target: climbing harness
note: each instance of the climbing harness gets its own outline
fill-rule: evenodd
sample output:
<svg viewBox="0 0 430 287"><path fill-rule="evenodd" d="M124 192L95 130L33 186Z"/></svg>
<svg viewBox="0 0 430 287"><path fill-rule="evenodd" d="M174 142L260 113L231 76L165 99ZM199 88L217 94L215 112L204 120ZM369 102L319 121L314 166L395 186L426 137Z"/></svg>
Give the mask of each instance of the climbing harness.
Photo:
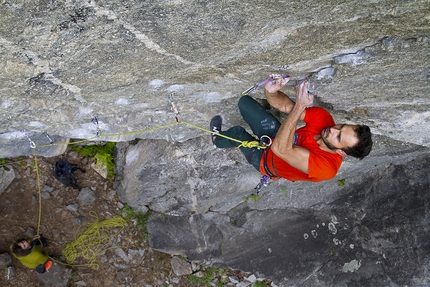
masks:
<svg viewBox="0 0 430 287"><path fill-rule="evenodd" d="M267 168L266 163L267 155L267 151L270 147L272 144L272 140L269 136L265 135L264 135L260 137L260 144L266 146L266 150L263 151L263 156L264 164L263 164L265 171L269 176L265 175L264 174L260 180L260 181L254 189L257 195L258 195L261 190L269 185L269 179L273 177L273 178L277 177L270 173L270 172Z"/></svg>
<svg viewBox="0 0 430 287"><path fill-rule="evenodd" d="M241 96L249 95L249 93L250 93L259 87L264 85L268 82L270 82L274 81L278 79L285 79L290 77L289 75L281 74L277 75L273 75L269 77L269 78L264 81L257 84L255 84L250 88L246 90L241 93Z"/></svg>
<svg viewBox="0 0 430 287"><path fill-rule="evenodd" d="M260 143L261 145L265 145L266 147L270 147L272 144L272 140L269 136L265 135L264 135L260 137Z"/></svg>

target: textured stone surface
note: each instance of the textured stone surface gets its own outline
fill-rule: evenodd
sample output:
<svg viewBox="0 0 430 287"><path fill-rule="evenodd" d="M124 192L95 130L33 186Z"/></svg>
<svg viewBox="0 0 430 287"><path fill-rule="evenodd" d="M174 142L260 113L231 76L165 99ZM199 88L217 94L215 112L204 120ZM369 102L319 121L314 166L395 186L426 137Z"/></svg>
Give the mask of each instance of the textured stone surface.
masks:
<svg viewBox="0 0 430 287"><path fill-rule="evenodd" d="M137 210L151 209L156 212L149 222L148 229L152 248L168 253L186 256L191 260L245 270L273 280L283 286L326 286L332 284L354 285L360 282L367 286L380 286L391 280L395 284L429 284L425 271L429 268L429 253L425 237L429 235L426 207L429 203L430 178L428 174L429 148L394 140L384 136L375 136L375 146L372 156L361 161L347 157L336 179L318 183L278 181L273 182L261 192L257 200L252 197L253 189L259 180L259 174L246 161L240 151L235 149L219 150L209 145L210 139L206 135L199 139L175 144L164 141L141 140L121 150L117 163L124 169L118 173L124 177L117 186L119 196ZM403 258L414 258L419 255L420 260L414 263ZM402 246L408 246L399 252L394 251ZM416 241L412 242L410 236L416 237Z"/></svg>
<svg viewBox="0 0 430 287"><path fill-rule="evenodd" d="M79 193L78 197L77 198L78 202L83 205L90 205L94 202L96 198L96 194L89 188L83 188Z"/></svg>
<svg viewBox="0 0 430 287"><path fill-rule="evenodd" d="M188 262L176 256L175 256L170 260L171 264L172 270L176 276L188 275L192 273L191 263Z"/></svg>
<svg viewBox="0 0 430 287"><path fill-rule="evenodd" d="M0 167L0 194L4 192L9 185L15 178L15 173L13 167L9 165L5 165Z"/></svg>
<svg viewBox="0 0 430 287"><path fill-rule="evenodd" d="M191 259L204 261L208 263L251 271L262 277L270 278L280 286L427 286L430 282L426 272L430 266L429 256L428 229L429 219L427 209L430 202L428 167L430 159L429 155L413 160L406 165L394 164L383 170L375 171L364 177L362 182L353 183L332 194L332 199L312 206L304 207L279 207L267 206L263 208L261 203L243 202L226 214L215 212L180 217L168 215L152 217L149 227L153 247L173 254L185 254ZM254 205L260 205L258 210Z"/></svg>
<svg viewBox="0 0 430 287"><path fill-rule="evenodd" d="M55 262L53 262L53 264L49 270L49 272L45 272L45 273L38 276L39 282L44 286L49 287L62 286L66 286L68 283L72 274L72 269L68 268L62 264L59 264Z"/></svg>
<svg viewBox="0 0 430 287"><path fill-rule="evenodd" d="M10 255L11 254L5 253L1 253L0 256L0 269L7 269L8 266L12 264L12 259Z"/></svg>
<svg viewBox="0 0 430 287"><path fill-rule="evenodd" d="M181 254L197 260L259 272L281 284L319 286L342 284L352 286L428 285L429 251L426 239L428 235L428 162L430 142L429 111L430 7L427 0L411 1L379 0L357 1L317 0L265 1L208 1L186 0L144 1L79 1L1 1L0 10L0 158L37 154L45 156L61 155L71 139L119 141L117 159L117 189L121 200L140 211L152 210L164 216L154 216L150 222L151 243L154 248L173 254ZM285 90L292 96L296 80L309 76L318 95L316 103L329 109L337 122L369 124L375 134L375 150L363 161L346 159L336 179L321 183L292 183L281 180L272 183L255 202L250 196L260 177L237 150L215 150L206 133L184 123L175 124L175 113L167 97L173 92L175 106L181 114L180 120L206 128L213 114L222 113L227 127L243 123L236 106L239 94L272 73L287 73L293 78ZM337 234L330 233L328 225L335 215ZM260 88L251 96L264 98ZM344 180L345 187L338 186L338 180ZM91 121L97 115L98 123Z"/></svg>
<svg viewBox="0 0 430 287"><path fill-rule="evenodd" d="M100 139L115 141L148 138L166 139L172 142L194 138L198 133L194 128L164 129L156 132L123 134L174 122L174 115L168 101L168 94L176 92L175 103L184 118L204 127L215 112L222 112L231 123L240 123L234 104L239 93L275 72L289 73L294 79L315 75L315 84L320 100L341 113L340 117L371 124L374 131L394 138L428 146L430 141L429 132L419 128L429 123L429 68L429 6L427 1L366 1L346 3L335 1L279 1L262 3L258 1L166 1L141 2L93 1L46 2L40 1L5 1L1 3L0 38L0 99L2 108L0 118L1 157L33 154L23 128L38 147L49 145L36 151L41 155L63 154L65 146L50 147L48 139L41 135L45 130L56 143L67 142L68 138L94 138L97 130L90 118L97 116L102 134L116 134Z"/></svg>

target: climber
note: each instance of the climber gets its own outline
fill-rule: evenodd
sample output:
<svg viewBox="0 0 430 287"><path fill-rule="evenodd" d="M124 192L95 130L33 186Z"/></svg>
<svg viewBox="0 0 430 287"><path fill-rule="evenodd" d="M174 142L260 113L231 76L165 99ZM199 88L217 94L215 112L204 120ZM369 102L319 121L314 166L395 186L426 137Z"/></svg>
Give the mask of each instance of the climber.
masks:
<svg viewBox="0 0 430 287"><path fill-rule="evenodd" d="M270 138L271 145L264 149L244 147L239 147L248 162L264 175L274 179L284 178L291 181L312 181L316 182L331 179L336 175L341 165L343 157L347 155L362 159L370 153L372 146L371 132L368 126L362 125L336 124L329 112L319 107L311 107L314 97L308 90L309 81L305 80L298 82L296 86L296 102L292 101L287 95L280 91L290 79L282 77L271 75L271 80L264 85L266 98L271 106L288 115L282 124L268 111L256 101L247 95L241 97L238 104L241 115L250 127L252 131L259 139ZM211 119L210 127L212 134L212 143L219 148L237 147L241 144L216 134L220 133L225 136L243 141L252 141L256 139L242 127L236 126L221 132L222 117L218 115ZM296 130L296 126L300 119L307 125Z"/></svg>
<svg viewBox="0 0 430 287"><path fill-rule="evenodd" d="M38 274L42 274L49 270L52 265L52 262L49 258L48 254L41 248L47 246L46 239L41 235L36 235L31 239L27 239L23 238L16 241L11 247L14 256L25 266L33 269L35 268Z"/></svg>

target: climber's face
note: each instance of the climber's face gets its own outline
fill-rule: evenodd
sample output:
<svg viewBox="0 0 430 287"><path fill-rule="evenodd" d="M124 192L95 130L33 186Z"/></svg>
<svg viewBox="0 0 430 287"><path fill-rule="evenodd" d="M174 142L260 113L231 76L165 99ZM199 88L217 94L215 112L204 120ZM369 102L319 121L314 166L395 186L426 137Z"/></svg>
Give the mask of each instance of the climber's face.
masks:
<svg viewBox="0 0 430 287"><path fill-rule="evenodd" d="M321 132L321 136L324 142L329 149L334 150L339 150L354 146L358 143L358 139L356 135L355 130L356 126L343 124L344 125L336 125L332 127L324 128Z"/></svg>
<svg viewBox="0 0 430 287"><path fill-rule="evenodd" d="M30 248L30 242L29 244L28 240L22 240L22 241L17 244L17 245L21 247L21 249L25 250Z"/></svg>

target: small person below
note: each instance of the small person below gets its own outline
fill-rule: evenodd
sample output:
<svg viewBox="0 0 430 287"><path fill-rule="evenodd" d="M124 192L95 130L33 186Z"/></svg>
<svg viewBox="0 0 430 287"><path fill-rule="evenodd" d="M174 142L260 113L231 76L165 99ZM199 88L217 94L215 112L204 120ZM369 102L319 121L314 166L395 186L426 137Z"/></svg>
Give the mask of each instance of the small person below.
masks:
<svg viewBox="0 0 430 287"><path fill-rule="evenodd" d="M43 247L47 247L47 243L45 238L41 235L35 235L32 239L28 239L24 238L17 240L11 247L13 254L21 263L23 265L28 268L35 269L38 274L42 274L49 270L52 265L52 261L50 260L48 255L43 249Z"/></svg>
<svg viewBox="0 0 430 287"><path fill-rule="evenodd" d="M330 179L335 177L342 163L342 158L348 155L362 159L370 153L373 145L369 126L363 125L336 124L329 112L320 107L311 107L314 97L308 90L309 81L305 80L298 82L296 86L296 102L290 99L287 95L280 91L290 79L271 75L272 81L268 81L265 85L265 93L267 100L271 106L289 115L282 123L255 100L247 95L241 97L238 104L241 115L252 131L259 139L266 137L272 139L272 145L264 149L244 147L239 147L249 163L264 175L274 179L284 178L291 181L311 181L316 182ZM242 141L255 141L256 137L250 134L241 126L235 126L225 131L221 131L222 123L222 117L218 115L211 119L210 128L212 133L212 141L216 147L221 148L238 147L241 143L216 135L221 135ZM296 126L301 119L306 125L296 130Z"/></svg>

